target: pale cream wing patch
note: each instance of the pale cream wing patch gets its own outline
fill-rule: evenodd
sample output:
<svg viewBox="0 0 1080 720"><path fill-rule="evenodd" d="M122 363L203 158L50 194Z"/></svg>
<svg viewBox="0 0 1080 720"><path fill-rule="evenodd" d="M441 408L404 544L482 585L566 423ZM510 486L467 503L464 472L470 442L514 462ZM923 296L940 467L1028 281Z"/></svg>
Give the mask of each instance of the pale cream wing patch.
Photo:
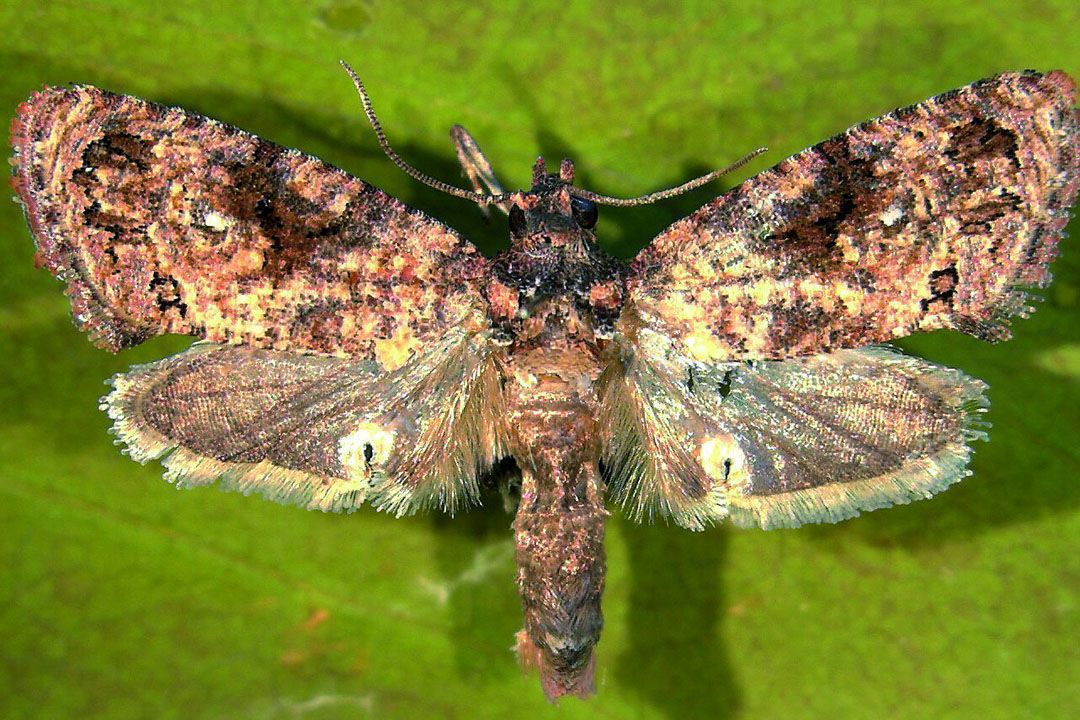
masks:
<svg viewBox="0 0 1080 720"><path fill-rule="evenodd" d="M966 476L971 440L986 438L979 417L987 406L984 384L959 372L878 346L782 361L705 364L694 362L677 352L670 339L643 328L633 349L609 367L604 377L605 458L613 496L637 517L668 516L687 528L700 529L729 516L739 526L792 527L811 522L836 522L866 511L931 496Z"/></svg>
<svg viewBox="0 0 1080 720"><path fill-rule="evenodd" d="M477 476L503 454L503 433L499 424L497 372L484 335L454 329L444 335L435 347L392 373L382 372L374 362L204 343L162 361L135 367L113 379L113 391L103 398L102 407L114 421L113 430L132 458L142 462L160 458L167 470L166 478L182 486L206 485L220 479L222 487L323 511L352 511L365 502L401 516L431 504L449 510L478 496Z"/></svg>

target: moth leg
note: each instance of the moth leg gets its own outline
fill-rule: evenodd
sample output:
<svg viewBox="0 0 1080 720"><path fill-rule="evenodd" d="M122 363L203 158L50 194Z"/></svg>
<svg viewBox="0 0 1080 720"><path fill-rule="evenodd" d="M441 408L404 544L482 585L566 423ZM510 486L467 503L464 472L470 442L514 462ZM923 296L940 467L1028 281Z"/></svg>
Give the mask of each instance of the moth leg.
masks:
<svg viewBox="0 0 1080 720"><path fill-rule="evenodd" d="M512 514L516 513L520 502L520 492L521 488L520 479L511 479L509 478L499 484L500 493L503 503L503 507L506 512Z"/></svg>
<svg viewBox="0 0 1080 720"><path fill-rule="evenodd" d="M484 489L497 493L504 511L509 514L515 514L519 506L521 498L522 482L521 472L513 458L508 456L495 463L493 467L484 474L482 481Z"/></svg>
<svg viewBox="0 0 1080 720"><path fill-rule="evenodd" d="M504 193L503 187L496 177L489 162L470 133L463 126L455 124L450 131L451 138L464 174L469 180L473 188L477 193L499 195ZM506 215L509 211L509 200L495 205ZM480 205L481 211L485 217L489 217L489 208L485 205Z"/></svg>

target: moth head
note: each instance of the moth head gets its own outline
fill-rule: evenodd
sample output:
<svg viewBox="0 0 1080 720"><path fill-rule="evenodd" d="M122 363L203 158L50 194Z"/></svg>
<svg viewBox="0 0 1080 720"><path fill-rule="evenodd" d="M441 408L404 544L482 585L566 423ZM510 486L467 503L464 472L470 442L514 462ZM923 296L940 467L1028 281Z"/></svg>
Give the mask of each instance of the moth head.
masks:
<svg viewBox="0 0 1080 720"><path fill-rule="evenodd" d="M574 175L574 164L568 159L563 159L558 173L548 173L544 160L541 156L533 166L533 186L529 191L518 192L511 195L508 213L508 223L512 241L543 242L558 246L595 239L593 231L598 218L598 207L595 202L578 194L572 184Z"/></svg>

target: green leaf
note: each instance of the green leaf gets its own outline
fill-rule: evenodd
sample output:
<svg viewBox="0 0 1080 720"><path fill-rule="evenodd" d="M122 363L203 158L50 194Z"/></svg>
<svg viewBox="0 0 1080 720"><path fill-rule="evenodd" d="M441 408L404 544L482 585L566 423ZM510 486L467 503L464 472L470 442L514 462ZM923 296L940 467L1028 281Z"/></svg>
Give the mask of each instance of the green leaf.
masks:
<svg viewBox="0 0 1080 720"><path fill-rule="evenodd" d="M548 706L535 678L520 674L510 649L519 621L509 521L497 497L466 516L394 519L366 510L350 516L327 516L207 489L178 492L159 479L159 467L132 464L112 446L96 402L106 377L185 346L167 337L115 357L95 350L72 328L60 286L33 265L32 243L16 205L4 204L0 216L6 232L0 286L0 652L0 716L7 718L351 718L364 717L855 718L1080 717L1080 443L1080 384L1077 376L1079 253L1067 240L1048 299L1005 346L989 346L949 333L911 339L904 347L990 381L992 442L977 446L972 478L931 501L874 513L840 525L768 533L722 528L700 534L612 519L597 698ZM486 223L473 205L418 187L382 157L337 59L346 58L362 73L396 149L419 168L451 182L460 177L446 131L457 121L471 129L507 186L525 185L534 155L574 158L583 184L608 194L638 194L726 164L763 143L774 149L730 181L655 207L603 211L599 232L610 250L629 257L660 229L743 177L856 122L1005 69L1060 67L1080 76L1079 14L1073 2L747 3L439 3L350 0L244 3L128 0L34 3L3 0L0 11L7 38L0 50L0 106L9 113L40 84L78 81L187 107L323 157L459 228L489 253L506 245L502 222Z"/></svg>

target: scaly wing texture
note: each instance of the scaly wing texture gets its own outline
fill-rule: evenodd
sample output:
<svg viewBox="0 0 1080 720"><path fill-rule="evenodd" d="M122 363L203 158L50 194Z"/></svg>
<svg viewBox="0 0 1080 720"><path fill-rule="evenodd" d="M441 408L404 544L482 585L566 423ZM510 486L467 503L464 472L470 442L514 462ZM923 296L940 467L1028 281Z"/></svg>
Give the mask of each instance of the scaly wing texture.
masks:
<svg viewBox="0 0 1080 720"><path fill-rule="evenodd" d="M448 329L467 322L482 323L484 302L478 289L487 272L487 261L456 232L365 183L319 160L193 113L84 86L46 89L22 104L12 128L16 188L39 249L39 261L66 282L76 322L98 345L115 351L160 333L188 334L217 342L375 360L385 370L395 369L438 342Z"/></svg>
<svg viewBox="0 0 1080 720"><path fill-rule="evenodd" d="M1073 82L1063 72L1003 74L874 119L779 163L671 226L638 255L632 267L624 319L632 325L643 324L677 340L680 351L701 362L788 358L885 341L918 331L950 327L991 341L1008 337L1007 318L1030 311L1023 288L1044 286L1080 177L1080 143Z"/></svg>
<svg viewBox="0 0 1080 720"><path fill-rule="evenodd" d="M702 364L677 352L675 341L643 328L633 348L624 349L621 361L610 364L602 380L604 445L612 495L636 517L668 516L682 526L698 530L728 516L739 526L792 527L811 522L839 521L864 511L927 497L968 475L969 441L983 437L978 415L986 406L983 384L958 372L881 347L839 351L791 360Z"/></svg>
<svg viewBox="0 0 1080 720"><path fill-rule="evenodd" d="M173 357L135 368L113 379L113 390L101 404L114 421L114 430L133 458L141 462L162 457L169 479L181 485L204 485L221 478L224 486L323 511L353 510L367 500L380 509L404 515L428 504L450 509L477 497L477 476L503 454L498 376L485 339L459 329L448 332L430 350L394 372L384 372L376 362L203 343Z"/></svg>

